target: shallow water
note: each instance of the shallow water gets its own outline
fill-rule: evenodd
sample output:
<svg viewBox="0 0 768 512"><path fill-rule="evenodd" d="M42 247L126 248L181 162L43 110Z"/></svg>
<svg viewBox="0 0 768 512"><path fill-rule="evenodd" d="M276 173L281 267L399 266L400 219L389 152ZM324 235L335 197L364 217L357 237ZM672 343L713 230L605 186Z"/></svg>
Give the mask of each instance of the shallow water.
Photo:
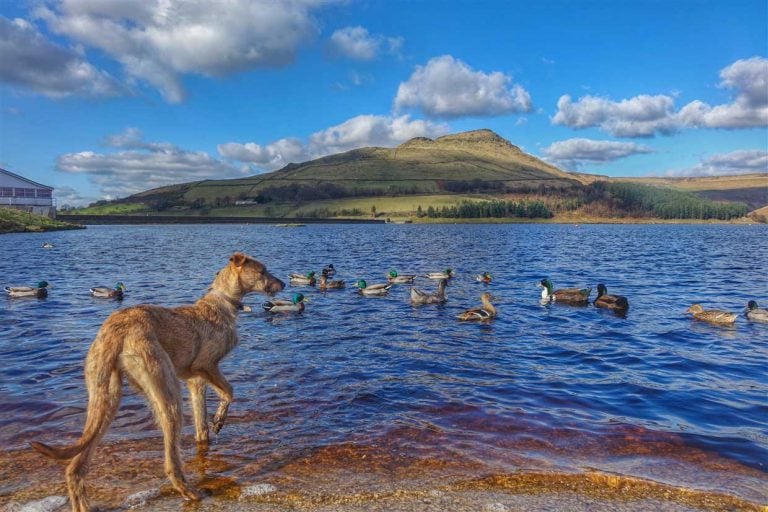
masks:
<svg viewBox="0 0 768 512"><path fill-rule="evenodd" d="M316 484L314 475L346 474L333 481L357 481L364 488L375 488L377 476L396 481L539 471L568 474L592 471L641 478L667 485L729 495L757 503L768 503L768 324L751 324L741 315L733 328L721 328L693 321L683 313L692 303L739 312L751 298L768 306L767 226L695 225L322 225L288 229L262 225L186 225L178 226L94 226L82 231L0 236L0 273L5 285L49 281L53 286L47 299L0 299L0 443L6 448L0 459L13 460L28 471L0 474L0 501L63 478L60 469L25 448L31 438L56 443L79 436L86 402L81 362L99 326L114 309L142 303L180 305L199 298L232 252L240 249L262 260L278 278L335 264L338 279L384 282L388 270L419 274L451 267L458 273L447 289L447 305L411 307L407 285L395 286L386 298L363 298L349 289L324 293L304 286L300 290L310 299L305 314L274 317L260 312L260 295L244 299L255 311L239 317L241 344L221 366L236 391L230 419L201 465L205 480L268 481L299 489ZM130 494L162 481L159 434L141 397L129 391L104 445L130 446L134 459L118 470L109 455L95 461L114 479L91 483ZM551 277L556 288L606 283L610 292L628 296L632 307L625 319L595 308L539 304L538 280ZM491 271L499 318L488 324L459 323L454 315L477 304L484 287L473 278L482 271ZM113 284L120 279L129 288L122 303L90 298L88 287ZM129 471L134 463L157 472L152 481ZM415 286L432 290L437 283L420 277ZM187 418L185 448L191 458L191 429ZM55 249L40 249L43 240L55 243Z"/></svg>

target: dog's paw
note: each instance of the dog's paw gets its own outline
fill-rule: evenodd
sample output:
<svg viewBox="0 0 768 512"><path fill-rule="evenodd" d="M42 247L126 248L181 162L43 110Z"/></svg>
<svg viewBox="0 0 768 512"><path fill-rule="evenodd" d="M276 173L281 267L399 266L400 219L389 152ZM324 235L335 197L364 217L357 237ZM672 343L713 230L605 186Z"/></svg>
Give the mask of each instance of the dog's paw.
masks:
<svg viewBox="0 0 768 512"><path fill-rule="evenodd" d="M212 424L212 430L215 434L219 434L220 431L224 425L224 418L214 417Z"/></svg>
<svg viewBox="0 0 768 512"><path fill-rule="evenodd" d="M185 500L190 501L201 501L208 495L200 490L188 486L185 490L180 491Z"/></svg>

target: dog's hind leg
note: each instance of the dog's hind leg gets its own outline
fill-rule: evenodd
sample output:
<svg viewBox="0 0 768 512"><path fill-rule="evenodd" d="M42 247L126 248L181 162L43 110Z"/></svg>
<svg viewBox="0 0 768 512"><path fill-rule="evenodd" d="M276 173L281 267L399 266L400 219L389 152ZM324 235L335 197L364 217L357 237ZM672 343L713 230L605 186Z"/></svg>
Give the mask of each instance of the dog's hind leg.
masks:
<svg viewBox="0 0 768 512"><path fill-rule="evenodd" d="M218 434L226 420L229 406L233 398L233 389L230 383L224 377L217 366L215 366L203 372L205 377L214 389L220 399L219 405L215 414L212 427L214 432Z"/></svg>
<svg viewBox="0 0 768 512"><path fill-rule="evenodd" d="M88 443L69 463L65 472L68 491L73 512L90 512L90 508L86 494L84 481L95 448L101 438L107 431L117 412L122 394L122 379L119 370L113 370L109 376L108 388L104 389L98 386L99 375L87 368L86 373L86 382L90 397L95 393L107 392L106 401L101 396L98 402L101 406L100 410L89 406L86 422L85 429L93 428L98 430L92 442Z"/></svg>
<svg viewBox="0 0 768 512"><path fill-rule="evenodd" d="M187 500L200 500L205 496L188 484L182 470L180 447L182 419L182 405L180 385L168 354L155 343L149 341L138 354L131 354L123 358L124 367L133 381L144 392L154 411L155 418L164 434L165 472L175 489Z"/></svg>
<svg viewBox="0 0 768 512"><path fill-rule="evenodd" d="M195 437L198 445L207 445L209 441L209 433L207 421L206 396L206 380L200 377L191 377L187 382L190 395L190 400L192 407L196 433Z"/></svg>

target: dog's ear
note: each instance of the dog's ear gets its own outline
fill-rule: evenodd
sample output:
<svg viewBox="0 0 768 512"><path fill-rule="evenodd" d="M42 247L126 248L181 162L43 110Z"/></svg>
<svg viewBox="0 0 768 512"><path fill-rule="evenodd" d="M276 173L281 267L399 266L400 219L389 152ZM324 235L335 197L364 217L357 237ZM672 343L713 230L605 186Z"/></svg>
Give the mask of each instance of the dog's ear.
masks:
<svg viewBox="0 0 768 512"><path fill-rule="evenodd" d="M231 262L237 267L241 267L245 262L247 258L248 257L244 254L239 252L235 252L230 258L230 262Z"/></svg>

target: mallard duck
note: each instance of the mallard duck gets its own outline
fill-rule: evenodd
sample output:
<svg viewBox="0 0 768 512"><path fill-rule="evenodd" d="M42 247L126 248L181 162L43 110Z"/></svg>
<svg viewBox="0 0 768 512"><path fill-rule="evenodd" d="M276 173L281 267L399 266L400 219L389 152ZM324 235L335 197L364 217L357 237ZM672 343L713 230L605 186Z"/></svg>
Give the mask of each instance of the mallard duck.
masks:
<svg viewBox="0 0 768 512"><path fill-rule="evenodd" d="M487 292L481 295L482 307L469 309L457 316L458 319L463 321L484 320L490 320L496 317L497 311L495 307L491 303L493 296Z"/></svg>
<svg viewBox="0 0 768 512"><path fill-rule="evenodd" d="M426 275L427 278L434 279L449 279L454 277L454 273L453 269L449 268L442 272L428 272Z"/></svg>
<svg viewBox="0 0 768 512"><path fill-rule="evenodd" d="M326 274L329 277L335 275L336 271L333 264L330 264L323 268L322 273Z"/></svg>
<svg viewBox="0 0 768 512"><path fill-rule="evenodd" d="M492 281L492 277L490 273L488 272L483 272L483 273L476 276L476 281L481 282L485 284L490 284Z"/></svg>
<svg viewBox="0 0 768 512"><path fill-rule="evenodd" d="M430 294L414 287L412 287L410 291L411 297L411 303L419 305L422 304L441 304L446 302L445 290L447 283L447 279L441 279L438 285L437 293Z"/></svg>
<svg viewBox="0 0 768 512"><path fill-rule="evenodd" d="M291 299L292 300L283 300L275 299L263 303L262 306L265 311L272 313L280 313L303 312L305 308L305 304L306 299L302 293L293 293Z"/></svg>
<svg viewBox="0 0 768 512"><path fill-rule="evenodd" d="M43 248L47 249L54 248L54 244L49 242L45 242L40 246Z"/></svg>
<svg viewBox="0 0 768 512"><path fill-rule="evenodd" d="M300 285L305 285L314 286L316 283L315 272L311 271L305 275L295 273L289 275L290 281L291 284Z"/></svg>
<svg viewBox="0 0 768 512"><path fill-rule="evenodd" d="M748 320L758 322L764 323L768 323L768 310L759 308L757 302L753 300L750 300L747 305L745 309L745 315Z"/></svg>
<svg viewBox="0 0 768 512"><path fill-rule="evenodd" d="M116 299L122 299L126 288L122 282L118 282L114 288L104 287L98 287L90 288L90 292L92 296L99 298Z"/></svg>
<svg viewBox="0 0 768 512"><path fill-rule="evenodd" d="M324 270L318 282L318 287L320 290L337 289L341 289L345 287L345 283L344 280L328 280L328 276Z"/></svg>
<svg viewBox="0 0 768 512"><path fill-rule="evenodd" d="M46 281L39 281L35 287L27 286L22 286L14 287L8 286L4 288L10 297L30 297L45 298L49 294L47 289L49 285Z"/></svg>
<svg viewBox="0 0 768 512"><path fill-rule="evenodd" d="M720 310L704 310L702 306L698 304L693 304L685 313L692 313L694 319L699 320L718 325L730 325L734 324L738 314Z"/></svg>
<svg viewBox="0 0 768 512"><path fill-rule="evenodd" d="M629 304L627 298L623 296L611 295L607 294L607 288L604 283L597 284L597 291L598 295L593 304L597 307L610 309L616 312L623 313L629 310Z"/></svg>
<svg viewBox="0 0 768 512"><path fill-rule="evenodd" d="M416 275L400 275L395 271L393 270L389 272L387 278L388 282L394 284L402 284L411 283L415 281Z"/></svg>
<svg viewBox="0 0 768 512"><path fill-rule="evenodd" d="M581 289L575 288L561 289L553 291L553 285L550 279L544 279L537 285L543 289L541 295L542 301L559 302L574 305L587 305L589 296L591 292L591 288L585 288Z"/></svg>
<svg viewBox="0 0 768 512"><path fill-rule="evenodd" d="M367 296L377 296L386 295L391 287L394 286L390 283L384 284L378 284L368 285L366 281L361 279L357 281L356 285L360 293Z"/></svg>

